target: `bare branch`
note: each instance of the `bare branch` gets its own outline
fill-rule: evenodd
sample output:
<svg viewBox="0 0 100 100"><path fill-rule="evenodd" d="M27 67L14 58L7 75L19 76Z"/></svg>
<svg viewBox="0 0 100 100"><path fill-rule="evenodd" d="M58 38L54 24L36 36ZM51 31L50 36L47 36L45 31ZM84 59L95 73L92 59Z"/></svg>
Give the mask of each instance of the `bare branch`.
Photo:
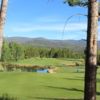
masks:
<svg viewBox="0 0 100 100"><path fill-rule="evenodd" d="M48 4L50 0L48 0L46 4Z"/></svg>
<svg viewBox="0 0 100 100"><path fill-rule="evenodd" d="M14 11L15 11L12 7L8 6L8 7Z"/></svg>
<svg viewBox="0 0 100 100"><path fill-rule="evenodd" d="M87 33L87 31L86 30L82 30L82 31Z"/></svg>
<svg viewBox="0 0 100 100"><path fill-rule="evenodd" d="M47 2L45 6L45 8L48 4L50 2L50 0L47 0ZM54 0L51 1L52 3Z"/></svg>
<svg viewBox="0 0 100 100"><path fill-rule="evenodd" d="M79 13L77 14L75 14L69 17L66 21L64 25L63 31L62 34L62 41L63 39L64 33L66 25L68 21L68 20L77 15L80 15L87 16L87 15Z"/></svg>
<svg viewBox="0 0 100 100"><path fill-rule="evenodd" d="M48 4L50 1L50 0L48 0L46 4ZM52 3L54 0L51 1Z"/></svg>
<svg viewBox="0 0 100 100"><path fill-rule="evenodd" d="M82 39L84 41L88 41L86 39Z"/></svg>
<svg viewBox="0 0 100 100"><path fill-rule="evenodd" d="M89 7L82 5L78 5L81 7L87 8Z"/></svg>

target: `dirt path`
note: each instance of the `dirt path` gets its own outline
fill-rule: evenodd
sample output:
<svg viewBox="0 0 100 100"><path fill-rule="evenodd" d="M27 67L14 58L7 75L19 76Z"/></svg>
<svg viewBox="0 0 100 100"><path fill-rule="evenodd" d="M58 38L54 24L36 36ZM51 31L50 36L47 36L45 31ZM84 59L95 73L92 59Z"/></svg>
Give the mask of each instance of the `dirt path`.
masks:
<svg viewBox="0 0 100 100"><path fill-rule="evenodd" d="M54 68L53 68L49 70L48 69L48 73L57 73L53 71L59 68L56 67Z"/></svg>

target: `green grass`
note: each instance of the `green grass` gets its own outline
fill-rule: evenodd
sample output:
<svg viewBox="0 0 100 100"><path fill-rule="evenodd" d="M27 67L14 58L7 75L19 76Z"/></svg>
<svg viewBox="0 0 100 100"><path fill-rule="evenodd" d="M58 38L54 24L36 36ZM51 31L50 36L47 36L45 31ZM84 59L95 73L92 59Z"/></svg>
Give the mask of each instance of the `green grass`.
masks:
<svg viewBox="0 0 100 100"><path fill-rule="evenodd" d="M73 66L67 67L69 66L64 66L60 67L60 65L67 64L67 63L80 62L84 60L80 60L64 59L51 59L53 58L48 59L44 58L46 59L31 59L25 60L18 62L17 63L17 64L21 64L43 65L59 66L57 70L54 71L58 72L53 74L47 73L43 73L21 72L0 72L0 96L5 93L8 93L10 96L19 98L21 100L59 100L63 99L74 100L80 100L83 98L84 94L84 67L78 66L77 67ZM100 100L100 70L98 70L97 79L98 79L97 86L97 100ZM76 73L77 70L80 70L80 73Z"/></svg>
<svg viewBox="0 0 100 100"><path fill-rule="evenodd" d="M18 62L11 62L13 63L25 65L44 65L42 66L47 65L54 66L58 67L59 65L59 67L63 65L70 64L77 62L82 62L85 60L81 59L63 59L49 58L41 58L43 59L39 58L30 58L32 59L28 59L22 60Z"/></svg>
<svg viewBox="0 0 100 100"><path fill-rule="evenodd" d="M75 73L71 75L68 74L70 73L62 74L64 73L58 74L41 73L18 73L2 72L4 73L0 73L0 94L7 93L11 95L12 96L17 97L23 100L34 100L38 99L43 100L47 98L53 99L58 98L56 99L63 98L83 98L83 74L80 73L80 74Z"/></svg>
<svg viewBox="0 0 100 100"><path fill-rule="evenodd" d="M2 68L1 61L0 63L0 70Z"/></svg>
<svg viewBox="0 0 100 100"><path fill-rule="evenodd" d="M67 99L69 98L71 100L71 99L75 99L77 100L83 98L84 80L84 74L82 73L69 73L71 72L65 73L59 73L54 74L44 73L24 73L16 72L18 73L12 72L1 72L0 75L0 94L8 93L10 95L14 97L20 98L20 100L51 100L49 99L55 100L55 99L59 100L60 98ZM100 74L98 74L98 86L97 90L98 90L97 98L99 98L96 100L100 100Z"/></svg>
<svg viewBox="0 0 100 100"><path fill-rule="evenodd" d="M2 64L1 66L1 61L0 64L0 71L4 70L3 69Z"/></svg>

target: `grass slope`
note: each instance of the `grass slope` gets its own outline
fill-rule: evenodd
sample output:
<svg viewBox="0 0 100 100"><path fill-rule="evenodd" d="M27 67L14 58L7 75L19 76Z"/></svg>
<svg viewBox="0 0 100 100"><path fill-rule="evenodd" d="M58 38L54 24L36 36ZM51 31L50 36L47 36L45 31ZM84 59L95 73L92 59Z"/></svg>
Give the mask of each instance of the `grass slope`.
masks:
<svg viewBox="0 0 100 100"><path fill-rule="evenodd" d="M84 74L82 73L67 73L65 74L61 73L57 74L41 73L17 73L3 72L5 73L0 73L0 94L7 93L14 97L17 97L21 99L19 100L60 100L61 98L64 99L75 100L73 99L79 100L77 99L81 100L81 98L83 98L84 79L83 78ZM98 86L97 91L98 89L97 96L97 100L100 100L100 79L98 79ZM100 77L100 74L98 74L98 77Z"/></svg>
<svg viewBox="0 0 100 100"><path fill-rule="evenodd" d="M83 74L78 75L80 74L75 73L71 75L68 74L70 73L63 74L59 74L37 73L13 73L7 72L9 73L0 73L0 94L6 93L10 93L9 94L22 99L23 100L31 100L42 99L40 100L48 99L52 99L69 98L74 98L78 99L83 98Z"/></svg>
<svg viewBox="0 0 100 100"><path fill-rule="evenodd" d="M76 73L77 69L76 67L67 67L63 66L65 67L59 67L56 71L57 73L52 74L48 73L44 73L20 72L0 72L0 95L7 93L14 97L18 97L21 100L68 100L82 100L84 93L84 68L79 67L80 71L80 73ZM48 59L27 59L29 60L24 60L17 63L22 64L34 64L38 65L40 64L45 65L50 64L51 61L52 66L57 65L59 66L60 65L67 63L71 63L77 61L75 60L67 59ZM97 100L100 100L100 73L98 69L97 80ZM78 61L80 62L81 60L76 60Z"/></svg>

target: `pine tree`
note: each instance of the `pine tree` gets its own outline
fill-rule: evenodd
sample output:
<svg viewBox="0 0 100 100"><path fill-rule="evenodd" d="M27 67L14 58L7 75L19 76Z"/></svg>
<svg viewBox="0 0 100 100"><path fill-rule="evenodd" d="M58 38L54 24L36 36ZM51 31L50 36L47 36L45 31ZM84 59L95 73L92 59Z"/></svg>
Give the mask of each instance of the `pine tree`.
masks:
<svg viewBox="0 0 100 100"><path fill-rule="evenodd" d="M16 61L18 61L24 59L24 49L22 45L17 43L16 46L16 56L15 57Z"/></svg>
<svg viewBox="0 0 100 100"><path fill-rule="evenodd" d="M11 60L14 61L18 61L22 59L24 59L24 49L22 45L17 43L17 42L12 41L9 45L10 50L11 54Z"/></svg>
<svg viewBox="0 0 100 100"><path fill-rule="evenodd" d="M10 55L10 50L6 40L4 40L3 43L2 48L1 61L5 62L10 61L11 53Z"/></svg>
<svg viewBox="0 0 100 100"><path fill-rule="evenodd" d="M60 49L59 48L56 54L56 58L62 58L62 50Z"/></svg>
<svg viewBox="0 0 100 100"><path fill-rule="evenodd" d="M3 36L4 26L6 16L6 12L7 8L8 0L2 0L1 6L0 9L0 59L1 57L2 42L3 40L2 41Z"/></svg>
<svg viewBox="0 0 100 100"><path fill-rule="evenodd" d="M25 55L25 59L27 59L31 57L30 55L31 55L30 47L25 47L24 51Z"/></svg>
<svg viewBox="0 0 100 100"><path fill-rule="evenodd" d="M16 42L12 41L9 45L10 50L11 54L11 60L14 61L15 61L16 55Z"/></svg>
<svg viewBox="0 0 100 100"><path fill-rule="evenodd" d="M88 21L87 36L87 43L86 58L85 73L85 84L84 88L85 86L84 91L84 100L96 100L96 80L97 64L97 46L98 30L98 20L99 16L98 13L99 15L98 10L98 0L87 0L89 1L83 0L68 0L64 1L64 3L69 2L67 3L71 6L79 5L77 6L87 6L88 10Z"/></svg>
<svg viewBox="0 0 100 100"><path fill-rule="evenodd" d="M56 51L55 48L51 48L50 52L49 53L49 57L52 58L53 58Z"/></svg>
<svg viewBox="0 0 100 100"><path fill-rule="evenodd" d="M67 54L66 49L63 49L62 52L62 57L65 58L67 57Z"/></svg>

